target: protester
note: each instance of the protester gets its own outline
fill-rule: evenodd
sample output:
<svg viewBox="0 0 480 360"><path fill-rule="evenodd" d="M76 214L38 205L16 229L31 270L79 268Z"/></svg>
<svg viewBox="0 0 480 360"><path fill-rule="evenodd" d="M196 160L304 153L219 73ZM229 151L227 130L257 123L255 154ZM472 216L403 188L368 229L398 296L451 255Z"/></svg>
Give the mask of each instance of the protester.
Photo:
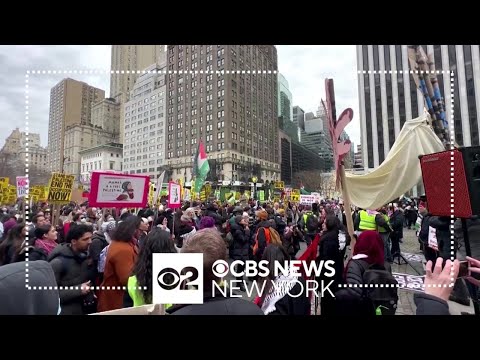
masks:
<svg viewBox="0 0 480 360"><path fill-rule="evenodd" d="M174 305L165 311L173 315L264 315L260 308L251 302L237 297L224 297L222 293L215 289L215 296L212 296L212 281L220 283L221 279L217 278L213 273L212 266L217 260L226 260L226 249L225 242L217 231L207 229L198 232L194 235L188 245L182 249L182 253L202 253L204 258L203 262L204 266L203 270L204 278L203 286L204 290L204 304Z"/></svg>
<svg viewBox="0 0 480 360"><path fill-rule="evenodd" d="M138 255L138 238L142 232L140 228L141 222L141 218L131 215L118 224L112 236L112 241L108 247L105 265L104 276L98 298L98 311L108 311L122 308L123 304L124 290L118 290L126 287ZM103 287L115 287L116 291L111 289L107 290Z"/></svg>
<svg viewBox="0 0 480 360"><path fill-rule="evenodd" d="M311 310L310 300L306 292L306 283L304 279L296 275L296 269L290 268L288 275L275 275L275 263L277 262L284 266L285 262L290 261L290 257L284 248L281 246L270 244L266 248L261 259L268 262L269 275L264 280L264 286L262 295L258 301L258 305L262 310L265 315L309 315Z"/></svg>
<svg viewBox="0 0 480 360"><path fill-rule="evenodd" d="M152 272L153 254L158 253L177 253L173 243L170 238L170 233L160 229L153 229L146 238L133 269L132 274L128 279L128 290L124 299L124 307L135 306L139 306L152 303L152 280L153 276Z"/></svg>
<svg viewBox="0 0 480 360"><path fill-rule="evenodd" d="M88 255L88 249L91 243L93 227L83 224L71 227L67 237L66 243L61 244L54 248L50 254L48 260L53 269L58 284L62 310L61 315L76 315L87 314L93 312L92 305L95 301L93 293L91 293L91 289L94 272L91 260Z"/></svg>
<svg viewBox="0 0 480 360"><path fill-rule="evenodd" d="M24 224L17 224L11 228L5 240L0 243L0 265L4 265L9 264L15 262L17 257L20 252L22 245L25 241L27 230Z"/></svg>
<svg viewBox="0 0 480 360"><path fill-rule="evenodd" d="M378 310L382 311L374 302L375 299L369 298L369 289L364 285L370 285L390 283L394 285L397 283L391 275L391 268L388 262L385 263L384 254L384 244L378 232L370 230L361 233L356 242L353 252L353 256L346 266L345 273L345 284L349 287L344 287L340 289L335 293L336 301L337 314L342 315L375 315ZM381 295L388 296L388 300L393 300L393 304L381 304L381 306L394 313L396 308L396 301L398 301L398 296L395 300L395 294L388 293ZM366 279L364 275L370 270L377 270L377 273L370 273L377 276L379 277ZM396 293L396 287L389 287L387 288L393 290L392 293Z"/></svg>
<svg viewBox="0 0 480 360"><path fill-rule="evenodd" d="M37 248L44 250L47 256L53 251L58 244L57 241L57 232L55 227L51 225L43 225L35 228L35 238L36 238L34 246Z"/></svg>
<svg viewBox="0 0 480 360"><path fill-rule="evenodd" d="M250 230L247 221L240 215L235 216L235 223L231 227L231 232L233 236L233 241L231 253L231 258L234 260L238 260L245 261L249 259L250 235ZM238 276L239 284L240 291L245 291L245 287L243 283L243 276ZM239 273L243 272L245 269L243 265L238 264L236 268L236 272Z"/></svg>
<svg viewBox="0 0 480 360"><path fill-rule="evenodd" d="M0 315L56 315L60 314L61 308L59 293L57 287L57 283L53 269L46 261L34 261L28 263L28 268L26 262L19 262L6 265L0 267ZM43 288L48 286L49 290L33 290L33 287ZM28 273L28 289L25 285L25 281Z"/></svg>

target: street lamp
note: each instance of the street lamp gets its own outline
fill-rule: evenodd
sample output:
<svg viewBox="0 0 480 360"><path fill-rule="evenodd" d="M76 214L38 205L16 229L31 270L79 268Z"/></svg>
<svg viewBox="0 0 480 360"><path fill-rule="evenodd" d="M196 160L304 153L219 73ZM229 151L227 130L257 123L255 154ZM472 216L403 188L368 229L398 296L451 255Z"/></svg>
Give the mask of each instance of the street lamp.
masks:
<svg viewBox="0 0 480 360"><path fill-rule="evenodd" d="M255 199L253 200L257 200L256 193L256 188L257 180L258 180L256 176L254 176L253 178L252 176L252 181L254 185L253 197Z"/></svg>

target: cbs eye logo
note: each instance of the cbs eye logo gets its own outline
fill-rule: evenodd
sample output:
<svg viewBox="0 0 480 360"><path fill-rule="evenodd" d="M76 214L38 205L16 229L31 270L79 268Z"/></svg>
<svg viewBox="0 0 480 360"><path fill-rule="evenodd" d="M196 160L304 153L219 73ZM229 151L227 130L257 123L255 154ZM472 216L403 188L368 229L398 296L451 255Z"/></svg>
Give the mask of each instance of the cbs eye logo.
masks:
<svg viewBox="0 0 480 360"><path fill-rule="evenodd" d="M223 278L224 277L228 274L229 268L229 263L224 260L216 260L212 266L212 271L215 276L219 278Z"/></svg>
<svg viewBox="0 0 480 360"><path fill-rule="evenodd" d="M183 267L180 273L175 269L170 267L164 269L159 272L157 278L157 282L160 287L165 290L174 290L180 288L177 290L189 290L187 287L189 283L191 283L198 279L199 275L199 271L195 267L191 266Z"/></svg>

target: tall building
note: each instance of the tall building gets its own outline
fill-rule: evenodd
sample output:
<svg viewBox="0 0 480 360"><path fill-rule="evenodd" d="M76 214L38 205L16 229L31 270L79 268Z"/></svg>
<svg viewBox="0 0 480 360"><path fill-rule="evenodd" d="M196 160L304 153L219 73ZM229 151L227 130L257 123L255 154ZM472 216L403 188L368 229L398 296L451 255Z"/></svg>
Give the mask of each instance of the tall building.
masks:
<svg viewBox="0 0 480 360"><path fill-rule="evenodd" d="M82 82L68 78L60 82L51 89L50 98L50 106L47 155L47 166L50 172L63 172L62 166L64 162L64 157L69 156L64 154L65 149L64 144L66 129L72 127L79 125L87 126L91 124L91 109L94 104L104 99L105 95L104 90L99 89Z"/></svg>
<svg viewBox="0 0 480 360"><path fill-rule="evenodd" d="M357 168L362 168L364 167L363 162L362 149L362 145L360 144L358 145L357 146L357 150L354 154L354 162L353 166ZM352 147L353 149L353 146Z"/></svg>
<svg viewBox="0 0 480 360"><path fill-rule="evenodd" d="M66 128L64 138L64 163L63 165L65 173L75 175L75 180L80 182L81 171L80 173L81 157L80 152L95 146L97 146L118 141L118 136L100 128L90 125L85 125L77 124Z"/></svg>
<svg viewBox="0 0 480 360"><path fill-rule="evenodd" d="M40 146L40 135L36 133L32 133L20 132L19 128L17 128L6 138L4 146L0 152L4 154L11 154L8 158L12 161L19 161L22 163L26 163L27 154L28 152L28 163L39 168L44 169L46 165L46 149Z"/></svg>
<svg viewBox="0 0 480 360"><path fill-rule="evenodd" d="M302 171L313 171L311 170L325 171L325 161L320 155L304 146L294 139L290 137L287 133L280 129L279 133L280 147L281 175L280 180L285 182L285 184L291 185L295 174Z"/></svg>
<svg viewBox="0 0 480 360"><path fill-rule="evenodd" d="M293 109L293 122L301 129L305 130L305 123L304 125L305 117L305 113L303 109L302 109L298 106L294 106Z"/></svg>
<svg viewBox="0 0 480 360"><path fill-rule="evenodd" d="M292 99L292 95L289 89L289 85L287 80L283 75L279 73L278 76L278 116L282 116L284 120L293 121L293 112Z"/></svg>
<svg viewBox="0 0 480 360"><path fill-rule="evenodd" d="M29 133L27 137L26 132L20 132L19 128L17 128L5 139L5 143L1 151L5 153L13 153L17 154L18 153L27 147L27 142L29 147L35 148L40 147L40 135L36 133Z"/></svg>
<svg viewBox="0 0 480 360"><path fill-rule="evenodd" d="M116 102L114 98L106 98L97 103L92 106L91 117L91 122L94 127L100 128L119 137L120 133L120 103Z"/></svg>
<svg viewBox="0 0 480 360"><path fill-rule="evenodd" d="M406 120L418 117L424 110L424 104L423 95L416 89L413 77L409 72L407 45L357 45L357 64L359 72L358 80L360 104L361 138L364 166L370 168L376 168L383 162ZM454 72L453 84L454 88L454 117L455 139L458 144L464 146L479 145L480 124L477 118L477 113L480 109L480 53L479 45L422 45L425 51L433 54L436 70ZM451 116L451 87L449 74L438 74L439 84L442 94L445 99L447 119L450 123Z"/></svg>
<svg viewBox="0 0 480 360"><path fill-rule="evenodd" d="M154 64L145 69L151 73L146 73L139 76L130 94L130 100L124 104L125 120L125 134L123 151L124 165L124 171L133 174L140 174L149 175L152 179L157 177L164 170L165 160L165 148L168 144L165 140L166 128L166 104L167 88L165 71L166 67L165 61L162 65ZM197 141L195 137L196 133L192 133L192 143ZM173 131L175 125L169 125ZM178 133L183 133L180 129Z"/></svg>
<svg viewBox="0 0 480 360"><path fill-rule="evenodd" d="M112 45L111 60L111 70L116 72L111 74L110 83L110 97L115 99L121 104L120 115L120 140L123 144L124 136L124 119L123 106L129 99L130 93L133 89L136 81L142 71L149 66L156 63L160 63L165 61L165 45ZM120 71L117 75L116 71Z"/></svg>
<svg viewBox="0 0 480 360"><path fill-rule="evenodd" d="M331 138L328 129L327 118L325 112L320 108L316 116L311 112L305 114L304 125L304 129L300 131L301 133L301 139L300 143L302 144L322 157L324 161L324 171L330 171L333 167L333 152Z"/></svg>
<svg viewBox="0 0 480 360"><path fill-rule="evenodd" d="M81 182L84 184L90 184L91 178L92 171L115 171L119 172L123 170L122 166L123 156L123 148L122 144L114 143L108 143L103 145L95 146L78 152L81 158Z"/></svg>
<svg viewBox="0 0 480 360"><path fill-rule="evenodd" d="M192 160L200 140L204 143L208 158L217 160L215 168L211 167L211 171L217 172L219 179L228 181L245 180L255 175L262 180L274 180L279 177L280 169L278 145L277 64L277 52L274 45L168 45L168 70L180 72L168 75L168 121L167 162L174 170L173 177L191 179ZM236 70L245 70L241 74Z"/></svg>

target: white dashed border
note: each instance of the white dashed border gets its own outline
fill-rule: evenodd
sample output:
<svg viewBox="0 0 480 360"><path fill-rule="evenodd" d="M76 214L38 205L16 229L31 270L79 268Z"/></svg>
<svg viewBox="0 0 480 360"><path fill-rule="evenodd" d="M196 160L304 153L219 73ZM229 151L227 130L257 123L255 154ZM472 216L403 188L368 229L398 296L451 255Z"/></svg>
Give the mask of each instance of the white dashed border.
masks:
<svg viewBox="0 0 480 360"><path fill-rule="evenodd" d="M220 75L229 74L259 74L276 74L279 72L275 70L217 70L213 71L201 70L164 70L160 71L156 70L147 71L119 70L27 70L25 75L34 74L40 75L51 74L88 74L158 74L175 74L179 75L186 74L192 74L196 75L201 74L216 74Z"/></svg>
<svg viewBox="0 0 480 360"><path fill-rule="evenodd" d="M455 182L454 173L454 150L455 142L454 119L454 73L452 70L450 73L451 95L451 100L450 104L451 108L450 129L450 163L451 167L450 178L451 187L450 190L451 212L450 228L451 246L451 257L450 259L452 263L451 270L451 280L450 287L454 287L455 280L453 276L454 274L454 267L453 263L455 259L454 257L455 253L454 228L455 218L454 211L454 180Z"/></svg>
<svg viewBox="0 0 480 360"><path fill-rule="evenodd" d="M451 217L450 226L451 248L451 262L452 262L450 275L452 276L450 284L442 284L414 285L409 287L420 288L424 286L431 287L453 287L455 282L453 277L454 271L454 266L453 264L455 251L454 246L454 224L455 220L454 211L454 148L455 141L454 122L454 71L447 70L425 71L403 70L367 70L369 71L359 70L357 74L390 74L394 73L419 74L450 74L451 96L450 104L451 108L451 115L449 124L450 130L450 163L451 167L450 178L451 187L450 189ZM395 287L400 288L400 284L339 284L339 288L360 288Z"/></svg>
<svg viewBox="0 0 480 360"><path fill-rule="evenodd" d="M154 70L150 71L112 70L84 69L86 70L27 70L25 76L25 121L26 143L26 161L25 170L27 178L28 176L28 133L29 115L28 111L29 107L29 79L31 75L59 75L72 74L99 75L103 74L107 75L116 74L159 74L194 75L205 74L209 75L242 74L258 75L269 74L278 74L277 70L217 70L213 71L199 70L166 70L160 71ZM29 290L78 290L82 287L76 286L65 287L59 286L29 286L29 253L27 247L25 263L26 268L25 279L26 288ZM147 290L147 287L103 286L90 286L90 290ZM29 236L27 232L25 239L25 244L28 248L29 240ZM29 188L27 188L26 200L28 201L29 197ZM26 220L28 217L28 204L26 210Z"/></svg>
<svg viewBox="0 0 480 360"><path fill-rule="evenodd" d="M205 71L176 70L172 71L167 70L163 71L148 71L108 70L27 70L25 76L25 121L26 143L26 160L25 169L27 179L28 177L28 164L29 156L28 152L29 96L29 80L30 74L36 75L53 74L134 74L158 73L161 74L191 74L195 75L202 74L214 74L218 75L231 74L277 74L277 70L227 70ZM450 227L451 237L451 258L452 264L451 275L453 277L454 246L454 224L455 220L454 213L454 143L455 139L454 128L454 72L443 70L430 71L396 70L382 71L370 70L366 71L359 70L357 74L390 74L394 73L425 74L450 74L451 92L450 146L451 154L451 221ZM28 283L29 278L28 269L28 251L26 251L26 260L25 264L26 268L25 281L27 290L79 290L81 287L35 286L31 287ZM400 287L399 284L339 284L339 287L350 288L363 287L367 288ZM125 290L129 289L136 290L146 290L148 287L116 287L112 286L100 287L91 286L90 290ZM454 278L452 277L450 284L430 284L429 287L454 287ZM25 242L28 247L29 238L27 232ZM27 203L26 208L26 221L29 213ZM26 200L28 201L29 197L29 186L27 190Z"/></svg>

